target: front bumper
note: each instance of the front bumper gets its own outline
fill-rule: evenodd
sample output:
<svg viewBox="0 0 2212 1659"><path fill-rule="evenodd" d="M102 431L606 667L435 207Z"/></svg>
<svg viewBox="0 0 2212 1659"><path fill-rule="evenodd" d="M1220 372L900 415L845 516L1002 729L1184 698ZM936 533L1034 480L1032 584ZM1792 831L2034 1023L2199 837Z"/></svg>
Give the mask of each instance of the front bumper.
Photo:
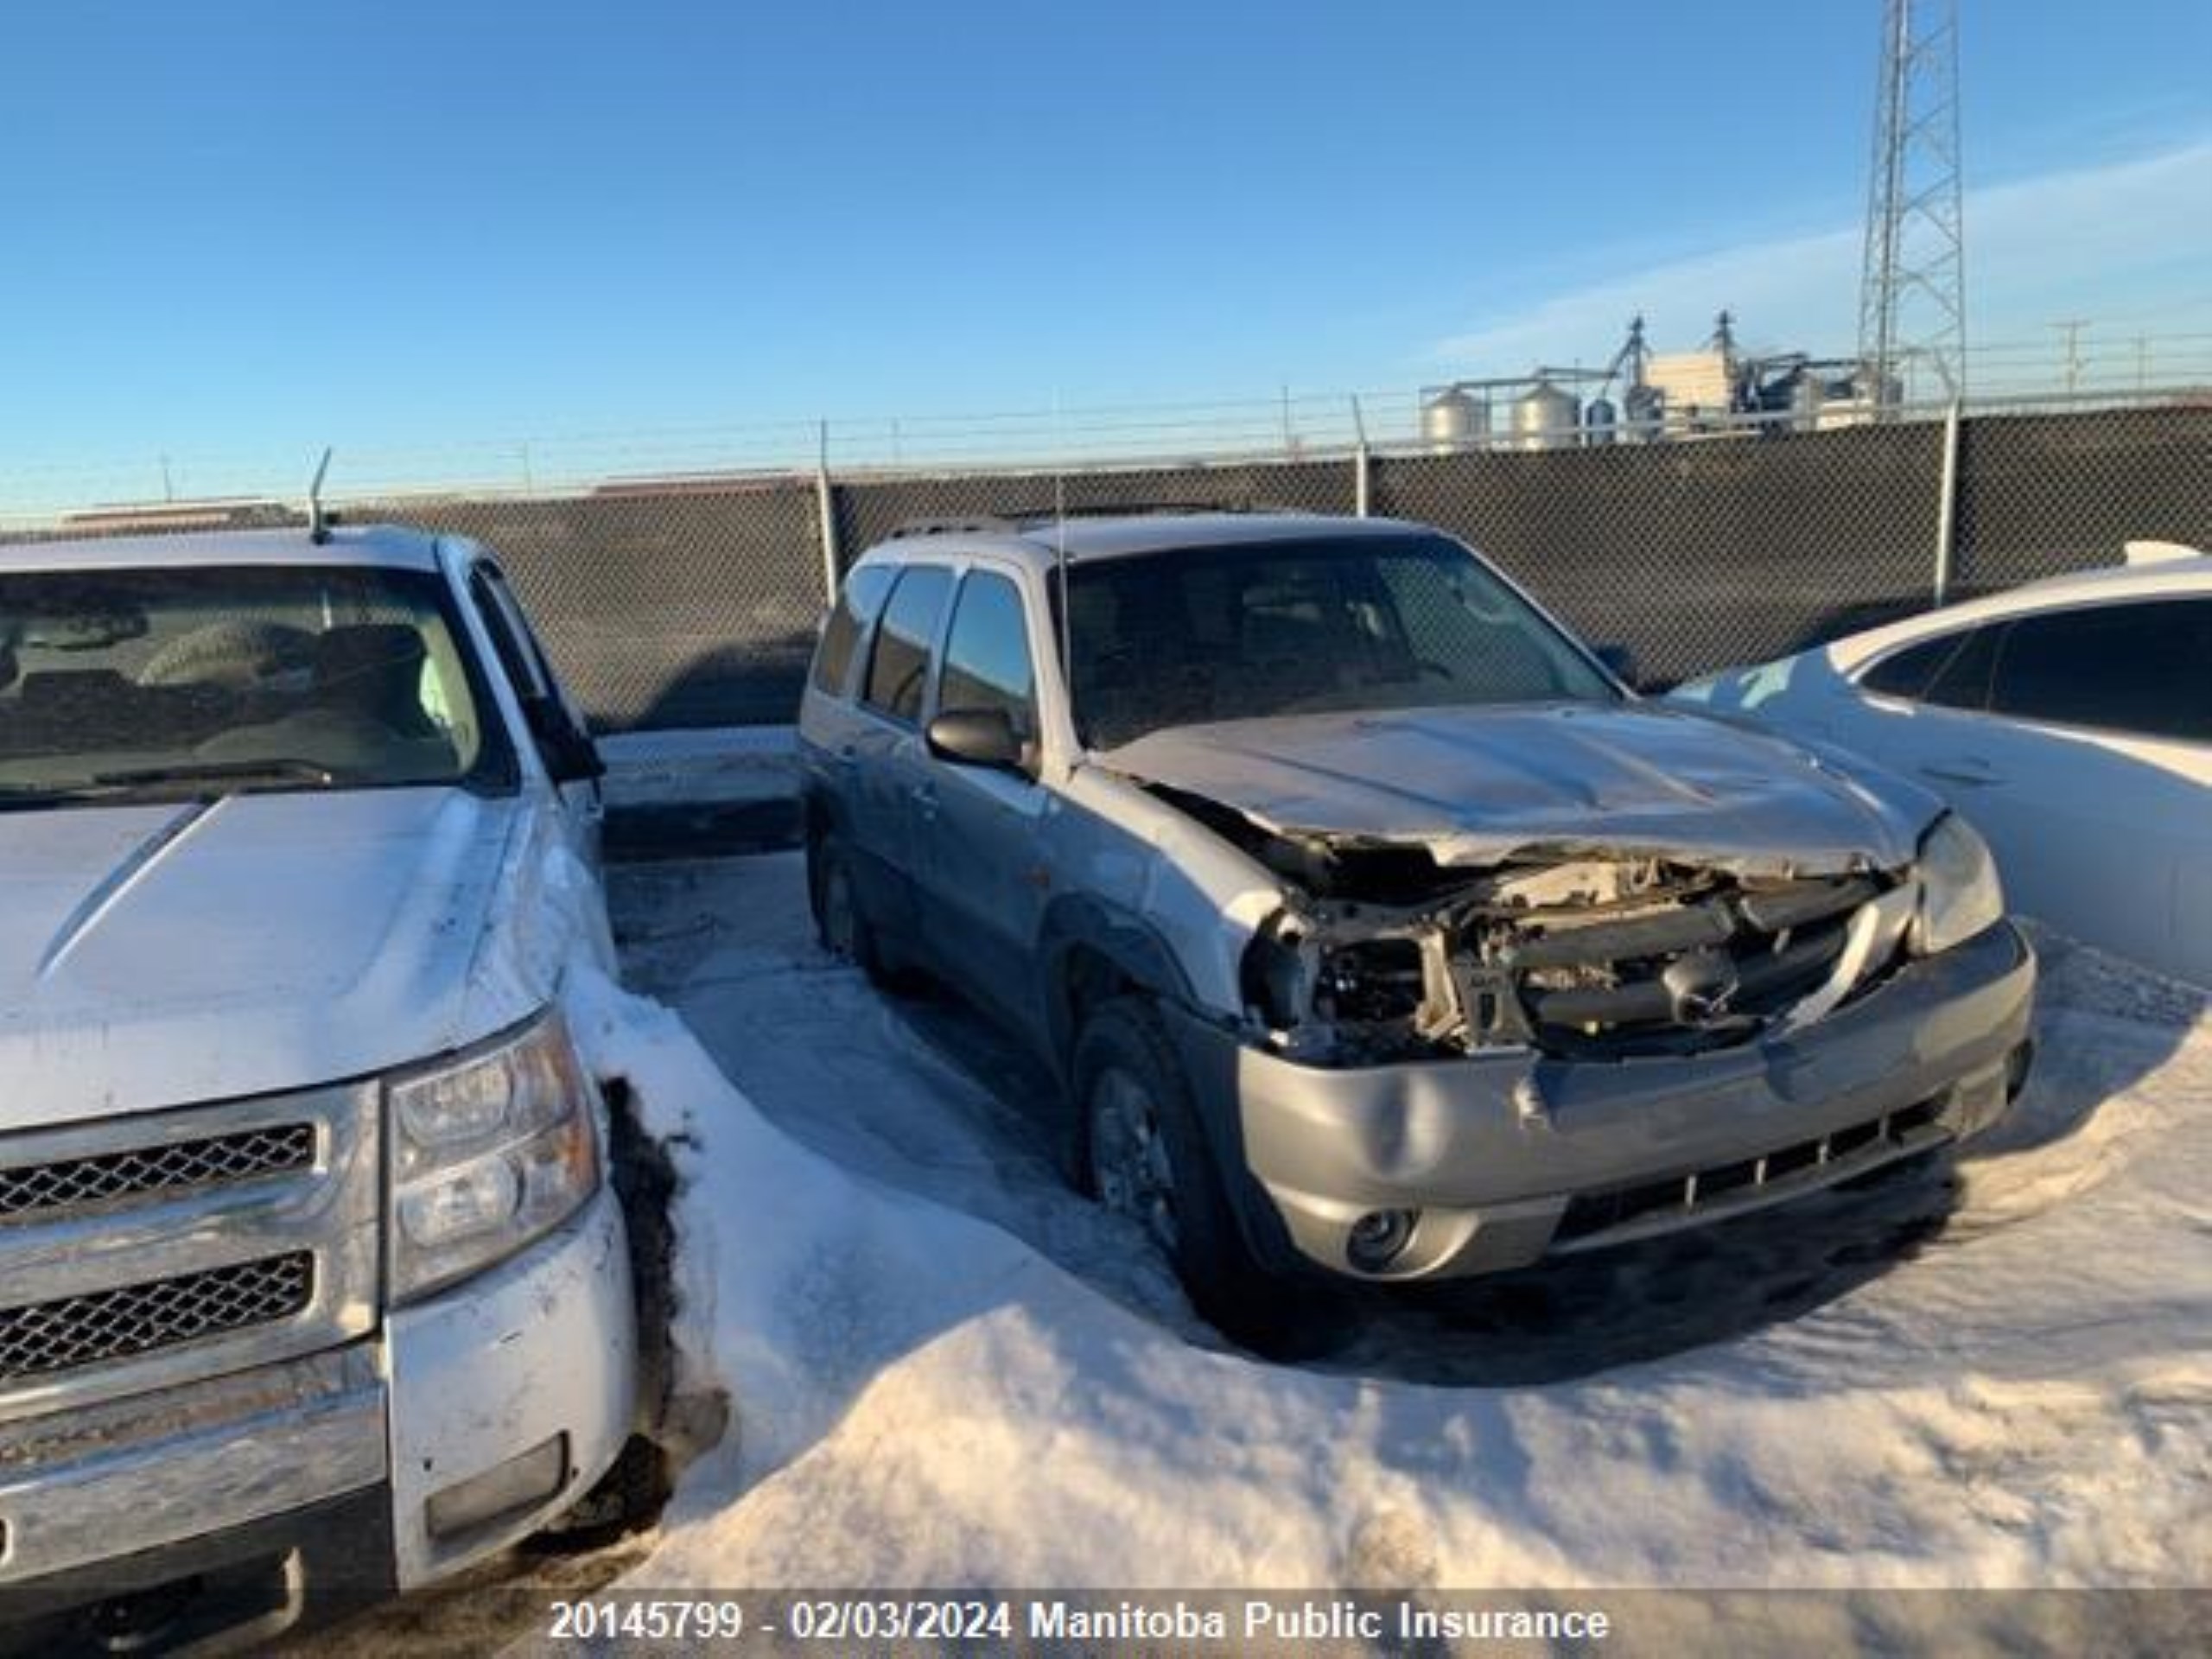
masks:
<svg viewBox="0 0 2212 1659"><path fill-rule="evenodd" d="M575 1503L613 1464L632 1428L637 1356L628 1256L620 1206L605 1190L561 1230L497 1268L386 1318L379 1335L312 1357L0 1425L0 1649L21 1635L22 1623L198 1577L235 1601L238 1619L266 1633L269 1585L242 1588L225 1570L265 1567L283 1581L293 1618L311 1594L410 1587L447 1574L536 1530ZM557 1439L563 1456L556 1488L442 1535L429 1524L431 1499Z"/></svg>
<svg viewBox="0 0 2212 1659"><path fill-rule="evenodd" d="M2026 943L2008 922L1939 956L1909 963L1878 988L1813 1025L1708 1053L1600 1062L1554 1060L1525 1052L1342 1070L1304 1066L1239 1043L1232 1034L1186 1014L1173 1022L1188 1073L1205 1103L1251 1243L1262 1257L1283 1267L1302 1260L1344 1274L1392 1280L1460 1276L1525 1266L1546 1256L1710 1222L1821 1187L1902 1156L1977 1133L2002 1115L2026 1065L2036 965ZM1359 1272L1348 1252L1355 1222L1374 1211L1418 1211L1405 1246L1379 1270Z"/></svg>

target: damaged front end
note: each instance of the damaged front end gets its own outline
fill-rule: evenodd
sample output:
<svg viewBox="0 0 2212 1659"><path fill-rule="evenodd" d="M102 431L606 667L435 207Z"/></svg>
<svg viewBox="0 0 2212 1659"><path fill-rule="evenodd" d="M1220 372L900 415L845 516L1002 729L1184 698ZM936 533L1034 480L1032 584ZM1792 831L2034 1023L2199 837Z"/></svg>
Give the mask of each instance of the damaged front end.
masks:
<svg viewBox="0 0 2212 1659"><path fill-rule="evenodd" d="M1287 904L1257 931L1243 961L1243 998L1252 1037L1287 1058L1318 1065L1355 1065L1518 1048L1565 1059L1608 1059L1694 1052L1745 1041L1766 1028L1815 1020L1882 980L1903 954L1917 896L1911 870L1799 868L1681 860L1657 852L1588 847L1531 847L1482 868L1440 863L1429 849L1270 831L1211 803L1178 802L1201 813L1286 881Z"/></svg>

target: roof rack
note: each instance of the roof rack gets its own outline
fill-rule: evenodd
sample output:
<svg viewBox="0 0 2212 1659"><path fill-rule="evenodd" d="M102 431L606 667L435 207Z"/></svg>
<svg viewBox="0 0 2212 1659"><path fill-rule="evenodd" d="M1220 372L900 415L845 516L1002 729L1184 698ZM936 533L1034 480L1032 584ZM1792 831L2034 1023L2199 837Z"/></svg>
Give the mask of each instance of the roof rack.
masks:
<svg viewBox="0 0 2212 1659"><path fill-rule="evenodd" d="M1208 514L1315 517L1312 509L1262 501L1192 501L1074 504L1063 509L1049 506L952 517L925 517L902 521L888 532L887 541L951 534L1028 534L1061 521Z"/></svg>
<svg viewBox="0 0 2212 1659"><path fill-rule="evenodd" d="M1068 506L1064 512L1048 508L1018 515L1022 528L1033 528L1039 523L1049 524L1063 517L1070 519L1211 514L1268 516L1279 515L1311 516L1311 510L1263 501L1188 500L1132 503L1102 503Z"/></svg>
<svg viewBox="0 0 2212 1659"><path fill-rule="evenodd" d="M1181 500L1071 505L1062 508L1047 505L962 516L919 518L901 522L889 532L887 539L954 533L1020 533L1065 518L1068 520L1206 514L1315 517L1313 509L1265 501Z"/></svg>
<svg viewBox="0 0 2212 1659"><path fill-rule="evenodd" d="M949 534L1017 533L1023 526L1014 519L990 515L972 515L964 517L918 518L902 522L891 530L887 539L893 540Z"/></svg>

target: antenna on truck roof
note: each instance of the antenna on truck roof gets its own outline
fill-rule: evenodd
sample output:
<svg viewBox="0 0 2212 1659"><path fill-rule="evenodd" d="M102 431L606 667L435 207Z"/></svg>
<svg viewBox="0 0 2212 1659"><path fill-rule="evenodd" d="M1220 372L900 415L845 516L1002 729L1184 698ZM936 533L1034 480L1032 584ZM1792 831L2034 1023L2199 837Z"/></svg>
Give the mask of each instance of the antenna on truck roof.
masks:
<svg viewBox="0 0 2212 1659"><path fill-rule="evenodd" d="M1053 404L1055 439L1054 493L1055 563L1058 645L1063 698L1068 707L1073 709L1074 692L1071 643L1071 607L1067 539L1067 511L1059 391L1055 387Z"/></svg>
<svg viewBox="0 0 2212 1659"><path fill-rule="evenodd" d="M309 540L317 545L326 543L330 538L329 523L321 499L321 489L332 456L332 448L326 446L313 475L308 492L307 512Z"/></svg>

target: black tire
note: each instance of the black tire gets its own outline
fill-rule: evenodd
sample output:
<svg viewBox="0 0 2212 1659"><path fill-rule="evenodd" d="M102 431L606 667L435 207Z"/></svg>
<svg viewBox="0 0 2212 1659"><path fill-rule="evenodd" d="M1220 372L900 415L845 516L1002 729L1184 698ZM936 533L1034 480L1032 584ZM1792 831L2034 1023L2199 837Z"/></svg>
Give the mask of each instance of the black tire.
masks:
<svg viewBox="0 0 2212 1659"><path fill-rule="evenodd" d="M1122 996L1102 1004L1088 1017L1078 1035L1072 1069L1084 1183L1099 1201L1144 1224L1171 1261L1198 1311L1230 1338L1270 1357L1303 1357L1326 1349L1338 1335L1334 1298L1309 1278L1272 1274L1254 1256L1240 1227L1179 1058L1153 1004L1141 996ZM1139 1098L1152 1117L1151 1135L1136 1153L1109 1119L1126 1118ZM1128 1173L1132 1162L1146 1169L1162 1192L1134 1190L1143 1184ZM1170 1212L1163 1224L1154 1198L1164 1198Z"/></svg>
<svg viewBox="0 0 2212 1659"><path fill-rule="evenodd" d="M809 842L810 895L819 942L829 955L859 967L872 983L883 989L897 989L901 978L888 963L875 931L864 912L849 855L835 838L823 838Z"/></svg>

